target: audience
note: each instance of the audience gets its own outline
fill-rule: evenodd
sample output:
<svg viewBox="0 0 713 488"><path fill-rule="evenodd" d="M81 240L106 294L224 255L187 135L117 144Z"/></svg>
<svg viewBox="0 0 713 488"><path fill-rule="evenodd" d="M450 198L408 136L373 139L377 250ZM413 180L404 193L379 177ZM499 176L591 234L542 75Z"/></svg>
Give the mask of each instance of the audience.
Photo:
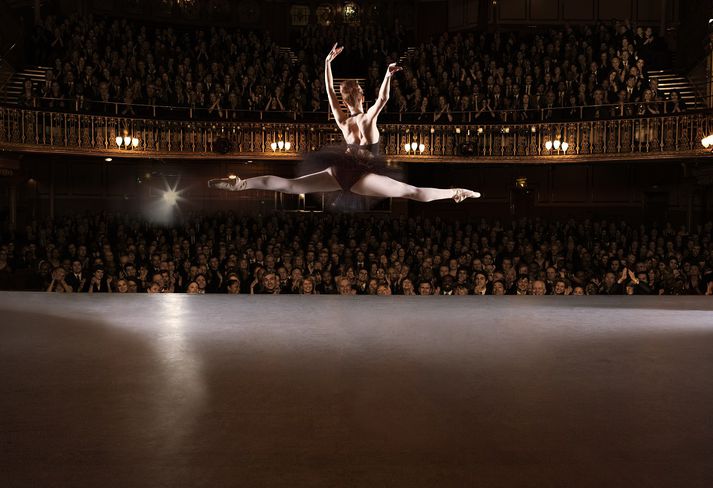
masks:
<svg viewBox="0 0 713 488"><path fill-rule="evenodd" d="M363 77L367 101L376 97L386 64L403 61L404 73L392 80L392 92L386 112L416 121L433 123L555 120L585 118L607 118L680 112L686 109L677 92L666 96L648 76L649 67L661 64L667 48L651 28L620 21L526 33L513 31L446 33L408 50L407 34L398 21L387 27L372 19L355 25L307 26L299 30L288 50L275 44L268 32L229 30L220 27L194 28L139 24L127 20L74 16L68 18L46 17L33 36L35 63L51 66L43 86L35 87L29 80L17 102L24 106L148 117L200 117L235 120L260 112L289 112L292 117L326 110L323 70L324 55L336 40L346 48L340 61L347 76ZM175 112L166 107L179 107L192 110Z"/></svg>
<svg viewBox="0 0 713 488"><path fill-rule="evenodd" d="M274 43L267 32L247 32L214 27L182 30L174 27L141 25L126 19L111 19L75 16L63 20L49 15L39 27L34 37L36 63L51 66L44 86L36 88L46 108L57 108L57 102L49 99L62 99L67 106L80 106L79 110L114 113L116 103L122 104L118 112L124 115L156 116L162 107L188 107L213 118L237 118L238 110L255 111L291 108L305 110L308 104L305 93L309 83L304 67L292 63L289 52ZM24 93L20 100L27 104L28 96Z"/></svg>
<svg viewBox="0 0 713 488"><path fill-rule="evenodd" d="M510 121L551 120L578 118L607 118L634 115L646 115L685 110L678 100L678 94L671 94L672 103L662 104L664 96L658 89L656 81L648 78L649 65L661 65L666 48L649 27L633 26L628 22L616 21L612 25L602 24L552 29L546 32L498 31L491 34L475 32L445 33L408 52L405 63L404 77L392 83L394 95L390 101L390 111L398 111L402 96L410 112L432 113L432 121L452 121L456 112L470 112L474 119ZM621 101L633 104L633 109L614 106Z"/></svg>
<svg viewBox="0 0 713 488"><path fill-rule="evenodd" d="M173 227L163 227L135 217L102 213L60 218L54 221L34 222L0 244L0 286L5 289L24 289L68 293L128 293L249 294L434 295L658 295L662 294L713 295L713 224L709 222L691 231L670 225L632 226L624 222L589 221L548 222L536 219L508 223L480 221L459 222L434 219L321 214L307 215L288 214L251 218L222 213L210 216L192 215Z"/></svg>

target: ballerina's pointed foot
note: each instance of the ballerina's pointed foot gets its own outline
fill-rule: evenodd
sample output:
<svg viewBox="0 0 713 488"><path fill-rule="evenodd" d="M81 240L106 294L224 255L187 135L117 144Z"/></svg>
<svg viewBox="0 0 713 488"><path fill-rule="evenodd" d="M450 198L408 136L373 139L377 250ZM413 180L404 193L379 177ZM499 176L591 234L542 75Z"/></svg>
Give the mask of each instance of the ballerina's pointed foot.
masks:
<svg viewBox="0 0 713 488"><path fill-rule="evenodd" d="M241 179L236 177L237 178L222 178L212 179L208 181L208 187L213 189L217 189L231 191L237 191L244 190L246 185L246 181Z"/></svg>
<svg viewBox="0 0 713 488"><path fill-rule="evenodd" d="M458 188L454 192L453 198L456 203L459 203L468 198L481 198L481 193L466 189Z"/></svg>

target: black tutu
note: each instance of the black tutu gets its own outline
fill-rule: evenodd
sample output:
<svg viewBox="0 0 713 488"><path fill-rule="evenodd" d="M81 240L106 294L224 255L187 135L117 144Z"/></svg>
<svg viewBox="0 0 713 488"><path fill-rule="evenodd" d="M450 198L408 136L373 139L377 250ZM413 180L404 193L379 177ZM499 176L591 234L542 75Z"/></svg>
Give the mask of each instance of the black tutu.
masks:
<svg viewBox="0 0 713 488"><path fill-rule="evenodd" d="M360 146L355 144L326 146L318 151L305 153L298 169L299 176L316 173L331 167L334 175L341 189L331 205L332 209L346 211L366 211L378 204L384 198L367 197L353 193L351 189L363 176L369 173L384 175L400 181L404 179L403 171L388 165L385 158L378 154L378 143L367 146Z"/></svg>

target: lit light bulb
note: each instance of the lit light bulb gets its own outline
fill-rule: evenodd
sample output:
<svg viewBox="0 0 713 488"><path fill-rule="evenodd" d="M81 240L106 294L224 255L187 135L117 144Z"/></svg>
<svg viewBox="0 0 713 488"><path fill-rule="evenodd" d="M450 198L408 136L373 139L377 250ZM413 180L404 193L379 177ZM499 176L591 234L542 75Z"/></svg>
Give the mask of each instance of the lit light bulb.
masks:
<svg viewBox="0 0 713 488"><path fill-rule="evenodd" d="M407 152L411 151L410 150L410 144L408 143L407 142L404 146L404 150Z"/></svg>
<svg viewBox="0 0 713 488"><path fill-rule="evenodd" d="M291 147L291 142L287 141L286 141L284 145L285 149L285 150L289 151Z"/></svg>
<svg viewBox="0 0 713 488"><path fill-rule="evenodd" d="M559 140L555 140L553 143L553 146L555 150L559 150L561 144Z"/></svg>
<svg viewBox="0 0 713 488"><path fill-rule="evenodd" d="M125 135L123 139L124 145L128 147L131 143L131 137L127 135L126 137Z"/></svg>
<svg viewBox="0 0 713 488"><path fill-rule="evenodd" d="M277 149L277 144L276 142L272 142L270 146L273 152L274 151Z"/></svg>
<svg viewBox="0 0 713 488"><path fill-rule="evenodd" d="M545 147L548 151L552 149L552 141L549 141L549 140L545 142Z"/></svg>
<svg viewBox="0 0 713 488"><path fill-rule="evenodd" d="M117 136L115 139L116 143L118 147L122 147L121 146L123 142L123 137L121 136Z"/></svg>
<svg viewBox="0 0 713 488"><path fill-rule="evenodd" d="M418 147L418 143L414 141L414 142L411 143L411 149L415 152Z"/></svg>
<svg viewBox="0 0 713 488"><path fill-rule="evenodd" d="M477 132L479 133L477 134L481 134L483 133L483 129L482 127L478 127Z"/></svg>
<svg viewBox="0 0 713 488"><path fill-rule="evenodd" d="M281 139L277 144L279 149L282 150L284 147L284 143Z"/></svg>
<svg viewBox="0 0 713 488"><path fill-rule="evenodd" d="M235 180L237 179L237 175L233 174L229 174L228 177L231 180Z"/></svg>
<svg viewBox="0 0 713 488"><path fill-rule="evenodd" d="M419 150L422 154L424 152L425 148L425 143L424 145L423 143L419 145Z"/></svg>
<svg viewBox="0 0 713 488"><path fill-rule="evenodd" d="M568 142L564 141L561 145L562 150L565 152L568 150L569 146Z"/></svg>
<svg viewBox="0 0 713 488"><path fill-rule="evenodd" d="M132 137L132 145L135 149L139 144L139 139L134 137L133 139Z"/></svg>

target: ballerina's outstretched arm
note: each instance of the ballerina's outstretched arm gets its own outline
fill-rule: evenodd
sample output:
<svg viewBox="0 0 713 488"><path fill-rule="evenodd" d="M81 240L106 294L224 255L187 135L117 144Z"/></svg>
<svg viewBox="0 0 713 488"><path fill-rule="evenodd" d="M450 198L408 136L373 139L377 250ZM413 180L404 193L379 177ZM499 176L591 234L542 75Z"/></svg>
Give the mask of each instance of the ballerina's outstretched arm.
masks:
<svg viewBox="0 0 713 488"><path fill-rule="evenodd" d="M390 95L390 84L393 74L403 69L395 63L391 63L388 67L380 88L378 97L373 105L369 109L366 114L367 121L375 123L376 120L379 114L387 103Z"/></svg>
<svg viewBox="0 0 713 488"><path fill-rule="evenodd" d="M341 53L344 48L335 43L332 49L325 59L325 86L331 111L335 119L338 124L343 124L348 117L342 109L341 107L333 85L333 77L331 67L331 61L337 57Z"/></svg>

